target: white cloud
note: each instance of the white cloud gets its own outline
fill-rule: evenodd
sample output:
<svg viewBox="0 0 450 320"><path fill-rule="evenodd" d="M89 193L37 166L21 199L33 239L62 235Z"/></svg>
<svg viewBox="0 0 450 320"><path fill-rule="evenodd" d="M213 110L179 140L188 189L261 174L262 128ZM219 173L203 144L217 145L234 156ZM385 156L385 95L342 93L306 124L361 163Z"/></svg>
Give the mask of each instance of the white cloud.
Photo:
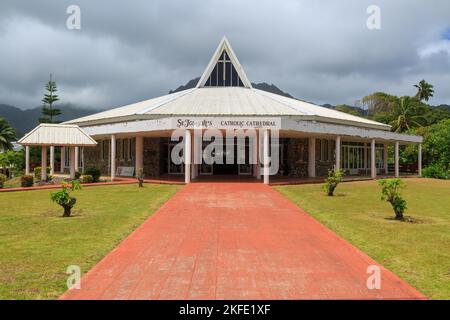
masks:
<svg viewBox="0 0 450 320"><path fill-rule="evenodd" d="M450 57L450 41L448 40L441 40L441 41L430 43L421 48L419 48L418 53L421 58L429 58L429 57L437 54L444 53L448 54Z"/></svg>

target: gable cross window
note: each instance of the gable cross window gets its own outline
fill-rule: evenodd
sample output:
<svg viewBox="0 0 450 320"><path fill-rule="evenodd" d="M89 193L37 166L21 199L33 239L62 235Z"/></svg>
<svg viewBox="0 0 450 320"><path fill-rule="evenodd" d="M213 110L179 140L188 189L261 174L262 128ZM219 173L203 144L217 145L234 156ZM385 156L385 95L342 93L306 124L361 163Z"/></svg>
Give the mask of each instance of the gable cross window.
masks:
<svg viewBox="0 0 450 320"><path fill-rule="evenodd" d="M205 84L206 87L244 87L243 83L238 74L229 56L225 50L223 50L217 62L208 79Z"/></svg>

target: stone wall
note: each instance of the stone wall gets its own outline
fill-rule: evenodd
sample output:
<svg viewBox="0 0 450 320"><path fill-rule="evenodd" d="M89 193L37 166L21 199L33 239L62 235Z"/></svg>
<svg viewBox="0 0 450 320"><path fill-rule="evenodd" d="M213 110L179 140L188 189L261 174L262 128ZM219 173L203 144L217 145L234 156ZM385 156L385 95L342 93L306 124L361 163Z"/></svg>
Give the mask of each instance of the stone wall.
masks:
<svg viewBox="0 0 450 320"><path fill-rule="evenodd" d="M146 176L154 177L161 175L161 138L144 138L144 172Z"/></svg>
<svg viewBox="0 0 450 320"><path fill-rule="evenodd" d="M86 169L91 167L100 168L102 175L110 175L109 168L109 156L110 140L107 140L108 148L108 153L105 157L105 159L102 159L101 156L102 140L96 140L98 144L94 147L88 147L84 148L84 168Z"/></svg>
<svg viewBox="0 0 450 320"><path fill-rule="evenodd" d="M286 175L298 177L307 177L308 173L308 167L307 163L308 159L308 139L304 138L300 139L294 138L284 140L284 153L285 159L284 164L281 169L282 169L283 175Z"/></svg>
<svg viewBox="0 0 450 320"><path fill-rule="evenodd" d="M100 168L102 175L110 175L110 164L109 166L110 148L111 140L97 140L97 146L93 147L88 147L84 148L84 169L91 167ZM123 141L122 139L116 139L116 168L121 166L124 167L135 167L135 139L131 138L128 143L131 143L130 157L127 155L123 155L122 145ZM107 147L105 147L105 154L103 158L101 149L103 145L102 141L106 141Z"/></svg>
<svg viewBox="0 0 450 320"><path fill-rule="evenodd" d="M283 139L282 142L284 146L284 160L282 166L281 164L279 175L291 176L296 177L308 177L308 138L290 138L288 139ZM328 174L328 170L333 168L335 164L335 160L323 161L317 159L318 155L318 151L316 149L316 176L325 176Z"/></svg>
<svg viewBox="0 0 450 320"><path fill-rule="evenodd" d="M333 169L335 164L335 161L316 161L316 176L327 176L328 174L328 170Z"/></svg>

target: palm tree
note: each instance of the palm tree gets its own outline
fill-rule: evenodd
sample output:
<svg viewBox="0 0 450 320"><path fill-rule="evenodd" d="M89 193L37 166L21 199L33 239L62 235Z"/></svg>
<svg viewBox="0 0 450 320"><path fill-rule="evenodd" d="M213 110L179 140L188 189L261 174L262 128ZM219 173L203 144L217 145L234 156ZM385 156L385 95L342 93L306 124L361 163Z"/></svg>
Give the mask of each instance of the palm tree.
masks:
<svg viewBox="0 0 450 320"><path fill-rule="evenodd" d="M426 100L424 101L428 101L430 97L433 97L434 93L433 85L432 85L428 83L424 80L421 80L418 85L414 85L414 87L416 87L418 91L417 90L416 98L420 100L421 101Z"/></svg>
<svg viewBox="0 0 450 320"><path fill-rule="evenodd" d="M16 135L15 131L10 125L4 118L0 118L0 150L4 150L3 151L12 149L12 145L11 142L16 140Z"/></svg>
<svg viewBox="0 0 450 320"><path fill-rule="evenodd" d="M392 130L396 132L404 132L414 127L421 127L426 121L423 116L427 110L427 107L416 98L412 97L405 96L398 99L393 109L393 113L394 119L390 124L392 126Z"/></svg>

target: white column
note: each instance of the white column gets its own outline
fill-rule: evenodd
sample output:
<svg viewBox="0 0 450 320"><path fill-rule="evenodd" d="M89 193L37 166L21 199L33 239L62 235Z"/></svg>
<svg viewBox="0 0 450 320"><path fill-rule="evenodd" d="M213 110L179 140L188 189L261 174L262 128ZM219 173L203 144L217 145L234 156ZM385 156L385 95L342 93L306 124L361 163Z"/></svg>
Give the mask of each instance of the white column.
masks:
<svg viewBox="0 0 450 320"><path fill-rule="evenodd" d="M79 165L78 167L79 161L79 147L75 147L75 170L78 171L79 171Z"/></svg>
<svg viewBox="0 0 450 320"><path fill-rule="evenodd" d="M185 143L184 154L185 174L185 183L190 183L191 179L191 172L190 174L191 168L191 133L189 130L185 130L185 139L184 137Z"/></svg>
<svg viewBox="0 0 450 320"><path fill-rule="evenodd" d="M264 184L269 184L269 173L270 175L269 166L269 132L267 129L263 131L263 157L263 163L264 167L263 170L264 180Z"/></svg>
<svg viewBox="0 0 450 320"><path fill-rule="evenodd" d="M47 148L46 146L42 146L41 151L41 181L46 181L47 177Z"/></svg>
<svg viewBox="0 0 450 320"><path fill-rule="evenodd" d="M28 175L30 174L30 148L31 147L27 146L25 148L25 174Z"/></svg>
<svg viewBox="0 0 450 320"><path fill-rule="evenodd" d="M419 144L418 147L418 174L420 178L422 175L422 144Z"/></svg>
<svg viewBox="0 0 450 320"><path fill-rule="evenodd" d="M51 146L50 149L50 175L53 175L54 173L54 157L55 155L54 150L55 152L54 146Z"/></svg>
<svg viewBox="0 0 450 320"><path fill-rule="evenodd" d="M257 148L256 152L257 152L255 169L257 181L261 179L261 165L260 158L261 150L260 131L258 130L256 135L257 143Z"/></svg>
<svg viewBox="0 0 450 320"><path fill-rule="evenodd" d="M315 177L316 175L315 164L316 166L316 146L316 139L311 137L308 140L308 176L311 177Z"/></svg>
<svg viewBox="0 0 450 320"><path fill-rule="evenodd" d="M115 179L116 175L116 137L113 133L113 135L111 135L111 160L110 158L111 164L110 168L111 170L110 176L112 181Z"/></svg>
<svg viewBox="0 0 450 320"><path fill-rule="evenodd" d="M341 137L339 136L336 137L336 141L335 157L336 157L335 162L336 160L335 166L335 170L339 170L341 167Z"/></svg>
<svg viewBox="0 0 450 320"><path fill-rule="evenodd" d="M70 179L75 179L76 166L75 147L69 147L69 157L70 175Z"/></svg>
<svg viewBox="0 0 450 320"><path fill-rule="evenodd" d="M191 136L191 180L193 180L196 178L195 163L194 159L193 159L195 154L195 150L194 150L196 142L196 139L195 134L192 138Z"/></svg>
<svg viewBox="0 0 450 320"><path fill-rule="evenodd" d="M395 143L395 177L399 177L399 143L397 140Z"/></svg>
<svg viewBox="0 0 450 320"><path fill-rule="evenodd" d="M135 169L136 177L140 169L143 169L144 165L143 157L144 147L144 138L141 136L136 136L135 149Z"/></svg>
<svg viewBox="0 0 450 320"><path fill-rule="evenodd" d="M61 150L61 156L60 169L60 173L64 173L65 157L65 153L66 147L62 147Z"/></svg>
<svg viewBox="0 0 450 320"><path fill-rule="evenodd" d="M372 139L371 142L371 178L374 179L376 178L376 143L375 139Z"/></svg>
<svg viewBox="0 0 450 320"><path fill-rule="evenodd" d="M383 154L384 168L384 173L387 174L388 172L388 145L386 144L384 144Z"/></svg>

